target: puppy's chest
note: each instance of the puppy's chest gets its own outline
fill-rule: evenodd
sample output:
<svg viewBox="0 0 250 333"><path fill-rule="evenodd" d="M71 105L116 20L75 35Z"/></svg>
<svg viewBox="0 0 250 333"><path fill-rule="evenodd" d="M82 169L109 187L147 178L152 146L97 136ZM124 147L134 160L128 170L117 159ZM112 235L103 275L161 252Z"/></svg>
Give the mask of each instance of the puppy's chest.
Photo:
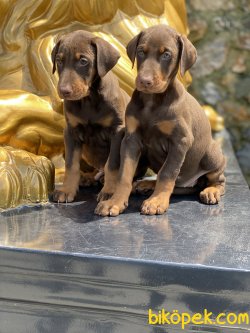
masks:
<svg viewBox="0 0 250 333"><path fill-rule="evenodd" d="M143 107L138 113L138 128L141 134L145 141L151 141L155 139L161 138L167 138L172 135L173 132L176 127L177 123L176 119L171 115L168 114L166 107L162 106L156 108L153 103Z"/></svg>
<svg viewBox="0 0 250 333"><path fill-rule="evenodd" d="M115 122L115 117L112 113L105 110L107 112L102 112L101 110L91 109L90 108L87 110L81 110L70 112L66 112L66 120L67 122L73 130L74 135L80 139L84 143L90 140L94 137L96 140L100 139L104 140L109 136L113 129Z"/></svg>
<svg viewBox="0 0 250 333"><path fill-rule="evenodd" d="M113 115L111 114L77 114L67 113L66 117L69 125L74 128L80 125L86 127L99 127L106 128L111 127L114 121L115 120Z"/></svg>

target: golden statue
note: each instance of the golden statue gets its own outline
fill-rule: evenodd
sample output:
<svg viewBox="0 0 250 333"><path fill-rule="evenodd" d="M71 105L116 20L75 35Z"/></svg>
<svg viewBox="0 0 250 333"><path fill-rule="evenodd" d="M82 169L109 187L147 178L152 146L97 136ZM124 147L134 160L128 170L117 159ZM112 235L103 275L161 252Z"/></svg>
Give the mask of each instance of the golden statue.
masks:
<svg viewBox="0 0 250 333"><path fill-rule="evenodd" d="M29 163L22 163L22 159L27 159L27 152L44 156L52 160L61 155L64 149L63 138L64 118L62 108L62 101L58 96L56 87L58 78L52 74L51 52L57 36L74 30L81 29L87 30L108 41L118 49L121 55L118 65L114 68L114 73L118 76L121 87L130 94L133 90L135 73L126 54L125 47L131 38L143 29L156 24L162 23L169 24L182 34L188 34L186 18L185 0L156 0L152 1L140 0L40 0L6 1L0 0L0 31L1 35L0 58L0 145L18 148L19 156L15 162L16 168L28 167ZM1 179L0 198L6 197L11 198L12 194L6 194L10 188L8 184L12 181L11 164L6 162L6 156L11 153L8 149L5 156L3 147L0 156L0 165L2 172L6 171L8 175ZM10 199L1 199L0 208L13 207L30 199L24 198L16 204ZM40 198L47 197L53 186L41 187L38 181L33 184L41 191ZM53 169L48 161L46 163L48 168L46 172L49 179L53 179ZM190 84L191 78L188 72L184 78L184 84ZM20 149L25 150L21 155ZM34 161L30 163L34 165Z"/></svg>

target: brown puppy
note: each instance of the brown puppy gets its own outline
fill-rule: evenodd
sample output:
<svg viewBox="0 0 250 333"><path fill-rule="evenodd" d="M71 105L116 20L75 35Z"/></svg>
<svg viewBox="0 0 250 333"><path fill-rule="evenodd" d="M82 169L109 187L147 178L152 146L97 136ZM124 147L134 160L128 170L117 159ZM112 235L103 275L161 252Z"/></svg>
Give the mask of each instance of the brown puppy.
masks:
<svg viewBox="0 0 250 333"><path fill-rule="evenodd" d="M78 189L80 180L80 163L86 170L92 167L93 173L85 174L85 185L94 180L97 172L103 170L111 149L117 152L112 154L113 158L109 159L106 168L106 192L110 191L109 187L113 185L112 177L116 175L119 168L119 150L124 131L125 110L130 97L119 88L118 80L110 71L116 64L120 56L118 52L106 41L88 32L78 30L62 37L55 46L52 52L53 74L57 68L59 74L58 93L64 100L64 110L66 121L66 127L64 132L65 148L65 160L66 166L64 183L62 189L54 192L54 200L60 202L73 202Z"/></svg>
<svg viewBox="0 0 250 333"><path fill-rule="evenodd" d="M180 187L193 187L199 178L205 175L208 186L200 193L200 200L207 204L216 204L224 193L225 179L224 175L225 159L217 143L212 139L210 124L204 112L199 104L185 89L176 77L179 66L182 77L196 60L196 50L189 40L172 29L164 25L158 25L145 30L131 40L127 47L127 53L132 62L137 58L138 75L136 79L136 87L126 111L126 133L121 146L121 163L116 190L110 200L100 202L96 209L96 214L114 216L124 211L127 205L129 196L131 192L134 173L139 160L143 158L158 175L153 194L142 204L141 213L150 215L157 214L162 214L168 209L170 197L175 186Z"/></svg>

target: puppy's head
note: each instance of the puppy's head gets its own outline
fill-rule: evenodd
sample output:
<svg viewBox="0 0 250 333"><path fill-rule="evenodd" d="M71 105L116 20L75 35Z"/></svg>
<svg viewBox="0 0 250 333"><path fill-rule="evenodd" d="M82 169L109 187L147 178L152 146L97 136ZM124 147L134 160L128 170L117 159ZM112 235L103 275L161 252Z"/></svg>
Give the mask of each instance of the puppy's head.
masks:
<svg viewBox="0 0 250 333"><path fill-rule="evenodd" d="M186 37L179 34L174 30L165 25L158 25L149 28L139 34L132 39L127 46L127 53L133 65L136 57L137 61L137 66L138 74L136 80L136 86L137 90L147 93L161 93L165 91L170 83L177 73L179 66L180 68L181 75L184 76L185 72L195 63L197 55L195 47L193 45Z"/></svg>
<svg viewBox="0 0 250 333"><path fill-rule="evenodd" d="M102 77L115 66L120 56L119 52L110 44L104 40L85 31L79 30L68 34L60 38L53 49L51 54L53 65L53 74L57 68L59 76L58 91L60 97L67 100L78 100L89 95L90 89L93 81L97 76Z"/></svg>

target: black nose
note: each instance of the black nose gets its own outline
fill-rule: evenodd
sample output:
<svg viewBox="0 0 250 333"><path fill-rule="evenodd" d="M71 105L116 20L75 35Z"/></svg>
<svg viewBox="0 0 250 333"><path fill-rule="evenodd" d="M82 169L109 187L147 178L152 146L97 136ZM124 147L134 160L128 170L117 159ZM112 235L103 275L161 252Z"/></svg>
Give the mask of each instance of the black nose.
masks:
<svg viewBox="0 0 250 333"><path fill-rule="evenodd" d="M59 90L60 90L60 94L64 97L69 97L72 93L73 92L71 87L68 85L64 86L61 86Z"/></svg>
<svg viewBox="0 0 250 333"><path fill-rule="evenodd" d="M152 87L153 85L153 79L150 77L141 77L140 80L140 82L143 86L148 87Z"/></svg>

